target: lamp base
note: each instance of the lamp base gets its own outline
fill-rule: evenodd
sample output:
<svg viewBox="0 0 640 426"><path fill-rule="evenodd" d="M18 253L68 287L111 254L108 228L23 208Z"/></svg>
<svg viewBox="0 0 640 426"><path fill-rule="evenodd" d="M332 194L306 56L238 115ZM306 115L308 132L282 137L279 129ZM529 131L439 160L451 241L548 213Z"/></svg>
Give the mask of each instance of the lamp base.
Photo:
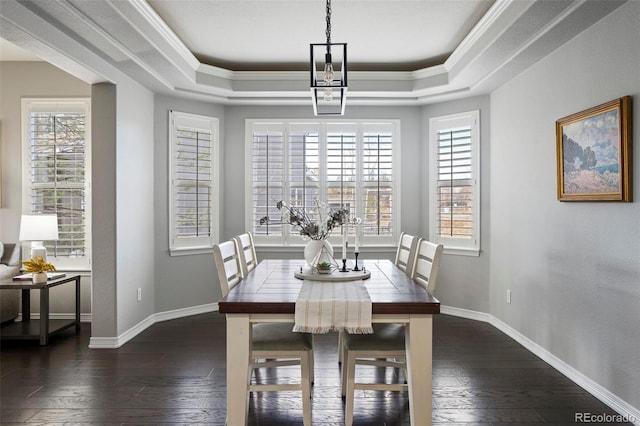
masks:
<svg viewBox="0 0 640 426"><path fill-rule="evenodd" d="M40 257L42 257L44 262L48 261L47 260L47 251L45 247L43 246L41 242L34 242L32 243L31 252L31 258Z"/></svg>

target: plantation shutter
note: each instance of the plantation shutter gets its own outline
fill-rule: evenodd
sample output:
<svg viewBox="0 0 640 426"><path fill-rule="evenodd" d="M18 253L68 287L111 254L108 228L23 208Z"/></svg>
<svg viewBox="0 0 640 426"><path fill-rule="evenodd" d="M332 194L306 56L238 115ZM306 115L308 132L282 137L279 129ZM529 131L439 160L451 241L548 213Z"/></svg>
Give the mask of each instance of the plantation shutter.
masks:
<svg viewBox="0 0 640 426"><path fill-rule="evenodd" d="M363 137L363 175L362 179L363 227L364 235L383 235L388 236L392 235L393 227L393 156L392 148L393 133L385 126L365 126Z"/></svg>
<svg viewBox="0 0 640 426"><path fill-rule="evenodd" d="M178 128L177 133L178 144L176 148L176 197L174 201L176 206L177 238L184 238L204 236L211 237L211 133L207 131L201 131L192 129Z"/></svg>
<svg viewBox="0 0 640 426"><path fill-rule="evenodd" d="M285 156L284 145L284 135L280 125L263 125L255 128L252 136L253 140L251 157L252 177L252 231L257 236L283 236L283 226L279 223L281 214L276 207L276 203L284 199ZM268 217L270 221L262 225L259 220L264 217Z"/></svg>
<svg viewBox="0 0 640 426"><path fill-rule="evenodd" d="M348 208L354 214L356 210L357 161L358 159L356 141L356 131L355 126L327 124L326 151L326 157L327 169L326 173L327 191L327 202L330 207L336 209L343 208Z"/></svg>
<svg viewBox="0 0 640 426"><path fill-rule="evenodd" d="M85 257L87 247L85 213L85 179L86 175L85 164L85 125L86 115L82 112L31 112L30 117L30 196L32 213L56 214L58 219L59 240L44 242L50 257Z"/></svg>
<svg viewBox="0 0 640 426"><path fill-rule="evenodd" d="M479 207L477 142L478 136L477 118L471 114L464 114L440 119L440 121L432 121L436 128L431 131L434 137L435 157L435 231L437 240L443 243L445 247L477 249L479 245L479 230L478 225Z"/></svg>
<svg viewBox="0 0 640 426"><path fill-rule="evenodd" d="M288 149L289 203L293 206L304 207L313 220L318 220L317 204L321 179L319 134L317 125L295 124L290 127Z"/></svg>
<svg viewBox="0 0 640 426"><path fill-rule="evenodd" d="M23 214L56 214L58 221L58 241L42 241L47 249L47 255L59 270L87 270L91 268L91 193L90 188L91 170L90 166L91 144L90 100L85 98L47 99L23 98L22 103L23 168L26 172L23 176L24 194L22 208Z"/></svg>
<svg viewBox="0 0 640 426"><path fill-rule="evenodd" d="M214 177L214 145L216 137L215 131L216 127L214 118L204 117L181 113L172 112L172 155L171 240L172 249L180 249L206 247L211 247L214 239Z"/></svg>
<svg viewBox="0 0 640 426"><path fill-rule="evenodd" d="M350 209L350 219L360 219L362 224L357 227L350 225L348 231L353 245L355 232L359 232L361 245L377 245L394 244L399 220L399 206L395 201L399 156L399 122L394 120L386 121L356 121L342 122L318 120L310 121L246 120L246 149L248 153L245 165L247 172L245 226L254 232L254 241L258 244L297 245L304 242L290 226L282 224L283 214L276 206L280 200L292 207L302 207L312 222L320 222L319 214L344 208ZM330 240L335 244L340 242L344 228L332 232Z"/></svg>
<svg viewBox="0 0 640 426"><path fill-rule="evenodd" d="M471 194L471 148L470 127L462 127L462 128L442 130L438 131L438 229L439 236L468 239L472 237L472 224L473 202Z"/></svg>

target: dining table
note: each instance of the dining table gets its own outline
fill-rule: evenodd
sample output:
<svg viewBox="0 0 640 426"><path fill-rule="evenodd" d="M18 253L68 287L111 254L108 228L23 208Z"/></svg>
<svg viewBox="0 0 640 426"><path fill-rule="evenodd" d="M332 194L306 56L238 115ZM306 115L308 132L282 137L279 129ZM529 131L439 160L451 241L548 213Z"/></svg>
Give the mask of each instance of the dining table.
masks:
<svg viewBox="0 0 640 426"><path fill-rule="evenodd" d="M252 324L261 323L294 322L296 303L303 281L295 276L307 265L303 259L264 259L223 298L218 303L219 312L226 315L227 373L227 424L233 426L246 425L249 405L248 387L250 379ZM391 261L386 259L361 259L359 263L361 269L364 265L363 282L371 300L371 323L400 323L405 325L408 396L411 425L428 426L432 421L432 316L440 312L440 302L409 277ZM337 270L332 274L342 274Z"/></svg>

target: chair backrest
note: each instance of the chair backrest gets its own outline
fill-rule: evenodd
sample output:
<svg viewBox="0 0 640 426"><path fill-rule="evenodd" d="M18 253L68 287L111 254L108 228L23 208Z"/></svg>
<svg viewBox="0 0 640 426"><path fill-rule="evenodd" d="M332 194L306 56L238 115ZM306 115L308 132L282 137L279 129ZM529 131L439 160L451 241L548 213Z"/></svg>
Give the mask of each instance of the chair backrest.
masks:
<svg viewBox="0 0 640 426"><path fill-rule="evenodd" d="M434 292L438 274L443 246L442 244L435 244L427 240L420 239L418 243L417 253L411 276L413 280L422 286L431 294Z"/></svg>
<svg viewBox="0 0 640 426"><path fill-rule="evenodd" d="M242 279L242 276L237 248L234 239L214 245L213 249L216 267L223 297L227 295L230 290Z"/></svg>
<svg viewBox="0 0 640 426"><path fill-rule="evenodd" d="M238 247L239 259L243 277L244 277L257 266L257 258L252 234L248 232L237 236L234 239Z"/></svg>
<svg viewBox="0 0 640 426"><path fill-rule="evenodd" d="M412 268L414 263L418 240L419 238L402 232L399 241L395 260L395 264L408 275L411 275Z"/></svg>

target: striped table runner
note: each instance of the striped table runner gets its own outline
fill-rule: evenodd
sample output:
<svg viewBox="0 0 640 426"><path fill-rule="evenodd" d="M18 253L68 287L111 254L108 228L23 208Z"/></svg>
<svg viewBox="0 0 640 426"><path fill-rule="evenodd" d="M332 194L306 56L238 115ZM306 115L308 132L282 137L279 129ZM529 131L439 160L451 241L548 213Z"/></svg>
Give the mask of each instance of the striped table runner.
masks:
<svg viewBox="0 0 640 426"><path fill-rule="evenodd" d="M352 334L372 334L373 330L371 322L371 313L372 309L371 300L362 280L339 282L333 282L309 280L304 280L295 307L295 324L292 331L324 334L333 331L340 331L344 330Z"/></svg>

